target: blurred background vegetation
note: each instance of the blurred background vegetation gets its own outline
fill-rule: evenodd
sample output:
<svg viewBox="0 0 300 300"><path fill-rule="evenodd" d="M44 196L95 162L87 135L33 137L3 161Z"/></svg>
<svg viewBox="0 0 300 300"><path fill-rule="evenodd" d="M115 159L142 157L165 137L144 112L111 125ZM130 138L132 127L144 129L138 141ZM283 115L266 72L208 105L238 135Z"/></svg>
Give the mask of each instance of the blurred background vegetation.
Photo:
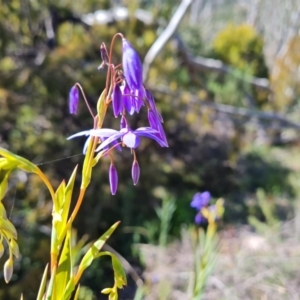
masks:
<svg viewBox="0 0 300 300"><path fill-rule="evenodd" d="M159 52L148 70L146 85L153 93L165 121L164 125L170 148L159 148L154 142L144 140L137 153L141 168L140 182L135 188L131 181L131 155L125 151L115 156L120 183L117 195L113 197L109 194L108 171L109 161L102 161L94 171L94 176L76 223L78 238L87 233L89 241L95 238L117 220L122 220L122 225L110 241L110 246L123 255L141 276L143 265L132 248L135 243L166 244L179 237L183 224L193 224L195 212L188 206L194 192L208 190L215 197L226 198L224 227L241 224L257 225L269 221L261 200L266 198L277 221L294 218L294 200L299 199L300 161L299 149L300 109L300 57L299 52L300 4L295 0L282 1L194 0L170 39ZM68 111L68 91L75 82L81 83L93 108L104 86L105 72L96 70L101 62L99 48L102 41L108 46L115 32L122 32L137 50L143 60L149 49L169 23L181 1L133 0L127 1L89 0L81 1L59 0L1 0L0 8L0 145L38 164L56 186L63 179L69 177L75 164L81 165L83 138L66 142L66 137L76 132L91 128L93 123L82 100L78 116L71 116ZM22 291L25 299L35 299L40 277L49 258L49 234L52 208L49 196L38 178L18 171L11 182L5 204L18 231L22 258L18 263L12 282L7 286L0 280L0 299L18 299ZM82 299L102 299L100 293L106 282L112 281L112 273L104 261L98 261L85 275L82 284L86 287ZM147 125L147 117L145 112L132 118L132 128ZM135 283L130 281L120 299L132 299L136 288ZM119 127L111 116L105 120L105 127ZM170 213L167 225L157 217L164 215L164 209ZM117 41L115 60L121 60L121 46Z"/></svg>

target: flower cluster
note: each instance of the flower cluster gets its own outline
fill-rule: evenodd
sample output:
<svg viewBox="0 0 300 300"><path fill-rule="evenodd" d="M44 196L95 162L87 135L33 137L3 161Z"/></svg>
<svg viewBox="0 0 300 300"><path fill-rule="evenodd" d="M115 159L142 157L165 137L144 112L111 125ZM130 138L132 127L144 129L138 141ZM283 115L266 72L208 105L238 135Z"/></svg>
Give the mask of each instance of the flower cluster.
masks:
<svg viewBox="0 0 300 300"><path fill-rule="evenodd" d="M204 224L208 222L214 222L220 219L222 216L224 212L224 202L222 198L218 199L215 204L213 204L209 205L210 202L212 198L210 192L206 191L202 193L199 192L194 195L192 200L190 204L190 206L196 209L197 213L195 217L195 223L199 225Z"/></svg>
<svg viewBox="0 0 300 300"><path fill-rule="evenodd" d="M79 88L94 120L94 127L89 130L82 131L71 136L68 139L80 136L87 136L87 140L84 146L83 153L86 153L91 142L96 140L98 144L94 151L110 157L111 163L109 170L109 177L111 192L113 195L117 192L118 180L117 171L111 153L114 149L121 149L121 146L130 148L133 155L132 174L133 184L136 185L139 179L140 169L136 156L135 149L139 146L141 137L146 137L155 140L162 147L168 147L166 136L162 125L163 121L162 117L156 107L154 98L150 91L145 88L142 75L143 74L142 65L138 53L126 39L119 33L114 36L109 54L103 42L100 48L102 62L99 68L107 67L107 74L106 87L103 92L104 97L100 96L97 108L101 107L96 117L94 116L81 87L78 83L73 86L69 94L69 106L71 114L76 114L79 100ZM144 105L148 111L148 116L149 126L132 129L129 124L129 116L139 112ZM106 128L102 128L103 121L107 108L111 103L113 113L116 118L120 117L120 130ZM112 62L112 50L115 39L118 36L122 38L122 64L114 65Z"/></svg>

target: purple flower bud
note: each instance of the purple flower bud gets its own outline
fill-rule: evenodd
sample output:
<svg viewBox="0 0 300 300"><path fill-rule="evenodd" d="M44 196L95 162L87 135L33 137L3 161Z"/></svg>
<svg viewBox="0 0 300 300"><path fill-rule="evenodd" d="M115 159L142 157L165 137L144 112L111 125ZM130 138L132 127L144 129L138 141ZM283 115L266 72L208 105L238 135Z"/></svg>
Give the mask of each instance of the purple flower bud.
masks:
<svg viewBox="0 0 300 300"><path fill-rule="evenodd" d="M124 74L125 77L130 89L133 91L137 90L141 90L143 87L142 68L142 64L141 62L138 54L129 42L124 38L122 40L122 49L123 51L122 62Z"/></svg>
<svg viewBox="0 0 300 300"><path fill-rule="evenodd" d="M115 84L113 89L112 98L112 103L114 115L117 119L118 115L123 111L124 104L123 106L123 98L121 89L119 85Z"/></svg>
<svg viewBox="0 0 300 300"><path fill-rule="evenodd" d="M73 86L70 91L69 94L69 110L70 114L77 114L77 111L79 99L79 91L77 87L78 86Z"/></svg>
<svg viewBox="0 0 300 300"><path fill-rule="evenodd" d="M118 182L118 176L117 171L114 165L112 164L111 163L109 170L109 178L111 193L113 195L115 195L117 190Z"/></svg>
<svg viewBox="0 0 300 300"><path fill-rule="evenodd" d="M140 168L138 162L135 160L134 159L132 166L132 175L133 183L135 186L138 182L140 174Z"/></svg>

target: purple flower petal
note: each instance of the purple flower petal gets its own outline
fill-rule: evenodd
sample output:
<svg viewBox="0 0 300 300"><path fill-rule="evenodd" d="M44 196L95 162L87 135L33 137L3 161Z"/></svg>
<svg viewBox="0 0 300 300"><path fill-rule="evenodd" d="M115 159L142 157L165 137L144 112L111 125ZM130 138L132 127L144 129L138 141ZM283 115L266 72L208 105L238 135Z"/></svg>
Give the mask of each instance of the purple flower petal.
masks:
<svg viewBox="0 0 300 300"><path fill-rule="evenodd" d="M117 133L111 136L99 145L97 149L95 151L97 152L104 149L107 146L111 143L115 141L124 135L124 133L122 132L117 132Z"/></svg>
<svg viewBox="0 0 300 300"><path fill-rule="evenodd" d="M195 222L198 226L199 225L207 223L207 219L204 217L199 213L195 216Z"/></svg>
<svg viewBox="0 0 300 300"><path fill-rule="evenodd" d="M90 141L91 140L91 136L89 136L86 141L83 148L83 154L86 154L87 149Z"/></svg>
<svg viewBox="0 0 300 300"><path fill-rule="evenodd" d="M122 64L125 78L128 85L131 90L135 90L137 89L139 90L143 88L143 80L142 75L143 71L142 68L142 64L141 62L138 54L129 42L124 38L122 40L122 47L123 53L122 60Z"/></svg>
<svg viewBox="0 0 300 300"><path fill-rule="evenodd" d="M107 137L111 137L110 136L115 134L119 132L118 131L113 129L106 128L102 128L100 129L94 129L90 130L89 134L93 136L97 136L101 138Z"/></svg>
<svg viewBox="0 0 300 300"><path fill-rule="evenodd" d="M79 101L79 91L77 87L78 86L73 86L70 91L69 94L69 112L72 114L77 114L77 110Z"/></svg>
<svg viewBox="0 0 300 300"><path fill-rule="evenodd" d="M148 112L148 120L151 128L152 128L158 131L158 123L160 123L160 122L157 118L157 116L153 110L151 109L149 109Z"/></svg>
<svg viewBox="0 0 300 300"><path fill-rule="evenodd" d="M91 130L85 130L87 131L82 131L70 136L70 137L67 138L67 140L68 140L72 139L76 137L86 135L84 136L90 135Z"/></svg>
<svg viewBox="0 0 300 300"><path fill-rule="evenodd" d="M111 193L113 195L115 195L117 190L118 182L118 176L117 171L114 165L112 164L111 163L109 170L109 178Z"/></svg>
<svg viewBox="0 0 300 300"><path fill-rule="evenodd" d="M158 131L153 129L149 127L141 127L134 131L135 134L139 136L142 136L150 138L154 140L162 147L168 147L168 144L167 144L160 138L159 133Z"/></svg>
<svg viewBox="0 0 300 300"><path fill-rule="evenodd" d="M123 111L124 104L123 106L123 99L122 92L119 85L117 84L115 84L113 89L112 98L112 103L114 115L117 119L118 115Z"/></svg>
<svg viewBox="0 0 300 300"><path fill-rule="evenodd" d="M155 113L160 122L163 123L163 119L161 115L158 111L156 106L154 98L152 94L149 90L146 89L145 92L146 90L146 98L150 106L150 107Z"/></svg>
<svg viewBox="0 0 300 300"><path fill-rule="evenodd" d="M122 140L125 145L130 148L134 148L133 149L138 147L140 143L140 140L138 136L131 131L129 131L124 135Z"/></svg>
<svg viewBox="0 0 300 300"><path fill-rule="evenodd" d="M198 213L195 217L195 223L199 225L201 224L203 220L203 216L202 216Z"/></svg>
<svg viewBox="0 0 300 300"><path fill-rule="evenodd" d="M194 195L191 204L190 202L190 206L199 210L203 207L207 206L209 202L211 199L211 195L208 191L204 191L206 192L200 193L199 192Z"/></svg>
<svg viewBox="0 0 300 300"><path fill-rule="evenodd" d="M160 139L164 142L166 148L167 146L168 148L168 144L167 140L162 124L160 122L156 122L157 128L158 126L157 130L159 131L159 135Z"/></svg>
<svg viewBox="0 0 300 300"><path fill-rule="evenodd" d="M127 84L126 84L124 88L123 89L123 100L124 106L128 113L131 115L135 112L135 106L133 97L130 95L132 94L130 90L130 89Z"/></svg>
<svg viewBox="0 0 300 300"><path fill-rule="evenodd" d="M124 115L122 115L120 122L120 129L123 129L127 127L127 124L126 119Z"/></svg>
<svg viewBox="0 0 300 300"><path fill-rule="evenodd" d="M133 183L135 186L138 182L140 174L140 168L138 163L135 159L133 162L132 169L132 175Z"/></svg>
<svg viewBox="0 0 300 300"><path fill-rule="evenodd" d="M135 95L134 100L135 109L137 113L139 112L141 108L144 104L144 100L143 102L144 96L144 89L142 86L142 89L137 89L132 93Z"/></svg>

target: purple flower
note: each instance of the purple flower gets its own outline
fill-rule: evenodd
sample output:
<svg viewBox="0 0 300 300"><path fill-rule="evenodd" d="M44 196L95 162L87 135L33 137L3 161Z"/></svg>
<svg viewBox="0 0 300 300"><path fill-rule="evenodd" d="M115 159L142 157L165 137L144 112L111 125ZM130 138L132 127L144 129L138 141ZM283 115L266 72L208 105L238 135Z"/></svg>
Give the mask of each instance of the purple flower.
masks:
<svg viewBox="0 0 300 300"><path fill-rule="evenodd" d="M117 190L118 182L118 176L117 171L114 165L112 164L111 163L109 170L109 178L111 193L113 195L115 195Z"/></svg>
<svg viewBox="0 0 300 300"><path fill-rule="evenodd" d="M133 162L132 169L132 175L133 183L135 186L138 182L140 174L140 168L138 163L135 159Z"/></svg>
<svg viewBox="0 0 300 300"><path fill-rule="evenodd" d="M112 144L120 139L123 144L128 147L133 149L138 147L140 143L140 137L146 137L150 138L154 140L162 147L167 147L164 141L158 137L158 132L152 128L148 127L142 127L135 130L134 131L127 127L119 131L111 129L95 129L83 131L73 135L66 139L69 139L80 136L89 136L85 144L83 152L85 153L89 140L92 136L99 137L102 142L96 151L104 150L107 146Z"/></svg>
<svg viewBox="0 0 300 300"><path fill-rule="evenodd" d="M204 191L206 192L200 193L199 192L194 195L192 200L190 204L190 206L197 209L197 210L201 210L202 207L206 207L211 199L211 195L208 191Z"/></svg>
<svg viewBox="0 0 300 300"><path fill-rule="evenodd" d="M72 114L77 114L77 111L79 99L79 91L76 85L72 87L69 93L69 112Z"/></svg>
<svg viewBox="0 0 300 300"><path fill-rule="evenodd" d="M129 42L124 38L122 40L122 47L123 53L122 60L122 64L125 78L131 92L135 96L139 96L134 98L135 104L135 110L138 112L143 104L143 99L145 95L145 91L143 85L143 75L142 64L138 54Z"/></svg>
<svg viewBox="0 0 300 300"><path fill-rule="evenodd" d="M125 86L121 86L123 96L123 100L124 106L128 113L131 115L135 112L135 104L133 96L132 97L131 92L129 86L126 84Z"/></svg>
<svg viewBox="0 0 300 300"><path fill-rule="evenodd" d="M151 109L149 109L148 112L148 119L150 126L158 132L157 135L164 143L166 148L167 146L168 148L168 144L167 140L163 127L159 119L158 120L158 115Z"/></svg>
<svg viewBox="0 0 300 300"><path fill-rule="evenodd" d="M161 115L158 111L156 107L155 101L153 96L151 92L149 90L145 90L146 92L146 98L149 104L151 109L155 114L161 123L163 123L163 119Z"/></svg>
<svg viewBox="0 0 300 300"><path fill-rule="evenodd" d="M126 118L125 118L123 114L120 121L120 129L126 128L127 126Z"/></svg>
<svg viewBox="0 0 300 300"><path fill-rule="evenodd" d="M119 114L123 111L123 97L121 89L119 85L117 84L115 84L113 89L112 98L112 103L114 115L117 118Z"/></svg>
<svg viewBox="0 0 300 300"><path fill-rule="evenodd" d="M205 223L207 223L206 217L205 219L199 212L195 217L195 223L199 225Z"/></svg>

